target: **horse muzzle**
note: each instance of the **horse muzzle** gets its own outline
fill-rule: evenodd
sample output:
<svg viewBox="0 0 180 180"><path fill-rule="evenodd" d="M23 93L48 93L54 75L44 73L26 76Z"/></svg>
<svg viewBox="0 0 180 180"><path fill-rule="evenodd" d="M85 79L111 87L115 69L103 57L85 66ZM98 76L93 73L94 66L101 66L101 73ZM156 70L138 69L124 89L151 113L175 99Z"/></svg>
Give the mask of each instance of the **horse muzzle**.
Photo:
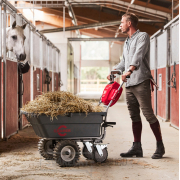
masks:
<svg viewBox="0 0 180 180"><path fill-rule="evenodd" d="M17 55L18 62L19 61L24 61L26 58L26 54L21 54L19 56Z"/></svg>

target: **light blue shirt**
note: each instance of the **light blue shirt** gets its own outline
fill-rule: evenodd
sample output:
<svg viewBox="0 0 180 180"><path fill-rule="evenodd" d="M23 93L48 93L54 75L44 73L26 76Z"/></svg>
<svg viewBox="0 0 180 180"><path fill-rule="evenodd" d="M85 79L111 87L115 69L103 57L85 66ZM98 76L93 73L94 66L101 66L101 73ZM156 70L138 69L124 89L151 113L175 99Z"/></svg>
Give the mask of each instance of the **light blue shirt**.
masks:
<svg viewBox="0 0 180 180"><path fill-rule="evenodd" d="M123 57L121 61L115 68L116 69L121 71L121 73L122 75L125 70L125 73L130 66L135 66L136 68L127 80L126 87L137 85L148 79L153 79L153 77L152 77L149 65L150 57L150 40L149 35L145 32L140 32L138 29L131 37L131 38L128 37L125 42L124 44L123 51Z"/></svg>

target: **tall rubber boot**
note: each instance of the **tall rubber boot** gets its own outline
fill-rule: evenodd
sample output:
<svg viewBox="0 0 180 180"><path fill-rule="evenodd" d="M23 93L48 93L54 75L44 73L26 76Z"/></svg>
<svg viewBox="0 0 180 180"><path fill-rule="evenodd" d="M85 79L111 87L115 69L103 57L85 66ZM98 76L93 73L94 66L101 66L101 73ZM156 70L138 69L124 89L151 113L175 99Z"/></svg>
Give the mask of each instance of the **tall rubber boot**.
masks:
<svg viewBox="0 0 180 180"><path fill-rule="evenodd" d="M120 156L123 157L133 157L134 156L139 157L143 157L143 153L141 145L141 142L133 142L133 146L132 146L130 150L129 148L129 151L125 153L121 153Z"/></svg>
<svg viewBox="0 0 180 180"><path fill-rule="evenodd" d="M163 158L161 157L165 154L165 150L164 145L162 141L157 141L157 147L155 152L152 157L152 159L158 159Z"/></svg>

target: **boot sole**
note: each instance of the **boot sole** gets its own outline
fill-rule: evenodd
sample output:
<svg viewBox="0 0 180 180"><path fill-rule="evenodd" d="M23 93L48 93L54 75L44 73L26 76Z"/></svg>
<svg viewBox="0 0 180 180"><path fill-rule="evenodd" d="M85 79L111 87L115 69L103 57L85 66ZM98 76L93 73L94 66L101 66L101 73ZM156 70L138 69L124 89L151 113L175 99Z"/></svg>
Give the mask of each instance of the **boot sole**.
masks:
<svg viewBox="0 0 180 180"><path fill-rule="evenodd" d="M125 156L121 155L119 156L124 157L135 157L133 156L138 157L143 157L143 155L123 155Z"/></svg>
<svg viewBox="0 0 180 180"><path fill-rule="evenodd" d="M150 158L155 159L161 159L162 158L165 153L165 151L162 155L162 156L154 156L153 158L153 156Z"/></svg>
<svg viewBox="0 0 180 180"><path fill-rule="evenodd" d="M150 157L153 159L159 159L163 158L164 153L162 156L155 156L153 157L154 156Z"/></svg>

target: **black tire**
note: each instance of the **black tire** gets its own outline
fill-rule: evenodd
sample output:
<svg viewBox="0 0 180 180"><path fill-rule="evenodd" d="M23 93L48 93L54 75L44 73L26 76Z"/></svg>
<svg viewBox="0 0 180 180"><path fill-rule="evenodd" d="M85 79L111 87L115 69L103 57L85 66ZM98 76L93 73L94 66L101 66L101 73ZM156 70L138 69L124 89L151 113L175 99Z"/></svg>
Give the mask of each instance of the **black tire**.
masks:
<svg viewBox="0 0 180 180"><path fill-rule="evenodd" d="M68 167L73 166L78 162L80 155L80 150L79 146L76 141L70 140L63 140L59 142L58 142L56 146L55 145L54 154L53 153L54 157L54 158L58 164L62 167Z"/></svg>
<svg viewBox="0 0 180 180"><path fill-rule="evenodd" d="M89 152L86 146L87 145L84 145L82 151L83 156L87 159L89 160L93 160L94 158L93 150L94 148L92 145L92 153Z"/></svg>
<svg viewBox="0 0 180 180"><path fill-rule="evenodd" d="M55 143L53 143L53 140L41 139L40 139L38 143L38 148L40 155L46 159L47 160L52 160L53 158L53 152L55 145Z"/></svg>
<svg viewBox="0 0 180 180"><path fill-rule="evenodd" d="M94 161L98 163L102 163L106 161L108 156L108 153L107 148L105 148L101 151L103 151L103 156L101 157L98 152L96 148L94 151Z"/></svg>

